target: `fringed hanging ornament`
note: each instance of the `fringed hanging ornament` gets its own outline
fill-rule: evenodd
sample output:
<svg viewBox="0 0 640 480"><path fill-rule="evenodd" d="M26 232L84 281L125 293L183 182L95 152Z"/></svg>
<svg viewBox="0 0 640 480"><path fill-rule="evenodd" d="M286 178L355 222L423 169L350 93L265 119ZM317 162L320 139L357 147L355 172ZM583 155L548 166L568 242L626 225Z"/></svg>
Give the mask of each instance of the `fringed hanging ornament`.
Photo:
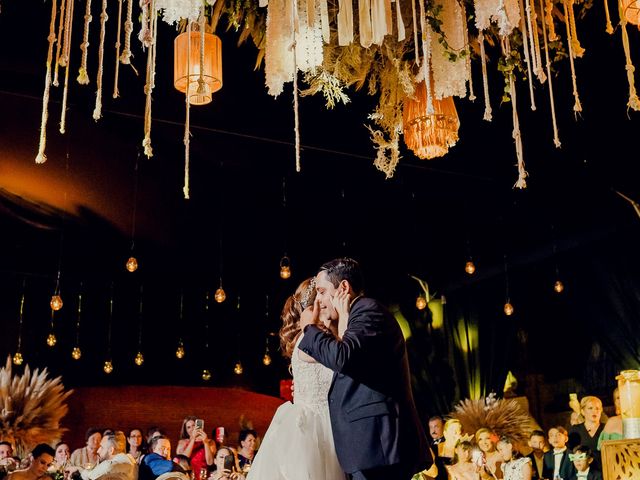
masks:
<svg viewBox="0 0 640 480"><path fill-rule="evenodd" d="M39 147L38 153L35 160L36 164L42 164L46 162L47 158L45 154L46 142L46 129L48 117L48 105L51 82L53 47L56 40L55 31L55 24L57 8L57 4L56 0L52 0L52 5L50 26L48 40L49 45L48 49L46 65L45 84L43 95L43 101L41 121Z"/></svg>
<svg viewBox="0 0 640 480"><path fill-rule="evenodd" d="M608 4L608 0L603 0L606 22L606 29L605 29L608 34L613 34L614 30L611 21L609 9Z"/></svg>
<svg viewBox="0 0 640 480"><path fill-rule="evenodd" d="M395 0L396 10L397 35L397 39L400 43L406 39L406 32L402 15L400 3L400 0Z"/></svg>
<svg viewBox="0 0 640 480"><path fill-rule="evenodd" d="M419 46L418 39L418 26L416 8L416 0L408 0L411 2L412 12L413 31L414 43L414 47L415 63L418 67L421 64L419 51L418 44Z"/></svg>
<svg viewBox="0 0 640 480"><path fill-rule="evenodd" d="M339 0L338 3L337 27L338 35L338 46L346 46L353 43L354 32L353 21L353 2L350 0Z"/></svg>
<svg viewBox="0 0 640 480"><path fill-rule="evenodd" d="M60 59L60 64L65 67L65 74L63 94L61 109L61 114L59 126L59 130L62 135L66 132L66 115L68 96L69 80L71 45L74 7L74 1L70 0L66 10L64 43L62 55Z"/></svg>
<svg viewBox="0 0 640 480"><path fill-rule="evenodd" d="M102 116L102 83L104 59L104 46L106 30L106 23L108 19L107 10L107 0L102 0L102 10L100 16L100 27L101 25L99 44L98 69L96 78L97 90L95 107L93 113L93 120L98 121Z"/></svg>
<svg viewBox="0 0 640 480"><path fill-rule="evenodd" d="M153 39L151 28L152 19L152 15L151 6L152 0L139 0L139 3L141 10L140 20L141 26L138 36L139 41L142 42L143 50L151 47Z"/></svg>
<svg viewBox="0 0 640 480"><path fill-rule="evenodd" d="M627 24L627 19L626 12L623 5L623 0L619 0L619 4L620 22L622 39L626 62L625 68L627 73L627 77L629 86L629 99L627 105L630 108L636 111L640 110L640 101L636 92L634 76L635 68L632 62L630 54L629 39L626 26Z"/></svg>
<svg viewBox="0 0 640 480"><path fill-rule="evenodd" d="M144 154L149 158L153 156L153 151L151 143L151 124L152 120L151 113L152 93L155 86L155 73L157 25L157 20L158 16L156 12L155 4L155 0L151 0L149 7L149 32L151 36L151 40L148 47L147 56L146 83L144 88L146 96L144 124L144 138L142 142L144 149Z"/></svg>
<svg viewBox="0 0 640 480"><path fill-rule="evenodd" d="M371 0L371 12L372 40L374 44L381 45L384 41L384 37L388 34L392 33L391 12L391 0Z"/></svg>
<svg viewBox="0 0 640 480"><path fill-rule="evenodd" d="M441 42L436 40L435 35L431 33L431 70L433 75L434 95L436 99L440 99L453 96L464 98L467 94L466 84L469 78L465 51L467 47L465 41L466 24L461 6L457 1L444 2L439 15L441 32L447 40L448 50ZM450 51L458 52L454 59L450 57Z"/></svg>
<svg viewBox="0 0 640 480"><path fill-rule="evenodd" d="M433 100L434 114L427 114L427 95L425 81L416 84L415 97L405 99L403 111L404 127L404 141L408 148L420 159L431 159L443 156L448 152L449 148L455 145L458 140L458 132L460 124L454 102L452 97Z"/></svg>
<svg viewBox="0 0 640 480"><path fill-rule="evenodd" d="M512 106L512 113L513 127L512 136L514 140L517 158L518 178L513 188L526 189L526 178L528 174L525 169L523 154L523 148L517 108L517 99L515 85L515 79L512 70L509 74L509 94ZM509 37L505 37L501 42L504 56L508 59L511 55L511 47Z"/></svg>
<svg viewBox="0 0 640 480"><path fill-rule="evenodd" d="M361 47L368 48L373 44L373 27L371 15L371 0L358 0L359 20L359 34Z"/></svg>
<svg viewBox="0 0 640 480"><path fill-rule="evenodd" d="M569 53L569 58L571 70L573 94L574 98L574 105L573 109L576 116L582 111L582 108L578 92L574 61L575 55L573 51L573 44L572 31L570 25L569 11L571 7L572 3L568 5L571 0L563 0L564 15L567 37L567 42Z"/></svg>
<svg viewBox="0 0 640 480"><path fill-rule="evenodd" d="M553 90L553 84L551 68L551 64L548 44L546 22L543 21L542 24L545 59L548 83L550 104L552 122L553 132L553 141L556 148L560 148L561 146L557 124L555 108L555 102ZM544 8L544 0L540 0L540 8L542 12Z"/></svg>
<svg viewBox="0 0 640 480"><path fill-rule="evenodd" d="M475 24L478 30L485 30L491 27L491 23L497 24L499 29L499 35L503 37L509 35L520 23L521 12L518 4L518 0L474 0L476 16Z"/></svg>
<svg viewBox="0 0 640 480"><path fill-rule="evenodd" d="M473 84L471 62L471 48L469 38L467 22L467 16L465 7L463 2L461 4L463 24L464 45L465 51L465 61L466 75L468 80L469 100L473 102L476 100ZM399 0L396 1L399 3Z"/></svg>
<svg viewBox="0 0 640 480"><path fill-rule="evenodd" d="M121 41L122 29L121 27L122 23L122 16L123 4L124 0L118 0L118 8L117 31L117 37L115 45L116 54L115 61L114 88L112 96L115 99L119 97L119 92L118 88L119 82L119 76L120 54Z"/></svg>
<svg viewBox="0 0 640 480"><path fill-rule="evenodd" d="M571 31L572 51L575 58L581 58L585 51L581 45L579 41L577 33L577 29L575 19L574 7L575 1L573 0L568 0L569 6L568 4L569 23Z"/></svg>
<svg viewBox="0 0 640 480"><path fill-rule="evenodd" d="M66 0L61 0L60 7L59 22L57 38L56 51L55 57L54 68L53 80L52 85L58 87L59 85L59 80L58 75L63 45L64 31L65 22L65 18Z"/></svg>
<svg viewBox="0 0 640 480"><path fill-rule="evenodd" d="M127 0L127 6L126 19L124 23L124 44L123 51L120 57L120 62L123 64L129 64L132 62L130 60L132 56L131 47L131 37L133 30L132 12L133 8L133 0Z"/></svg>
<svg viewBox="0 0 640 480"><path fill-rule="evenodd" d="M417 82L424 81L426 86L426 114L431 116L434 112L433 97L432 86L433 88L431 69L431 41L430 30L426 23L426 17L425 0L419 0L420 16L421 43L422 51L422 64L418 75L416 79Z"/></svg>
<svg viewBox="0 0 640 480"><path fill-rule="evenodd" d="M520 21L520 29L522 33L523 48L527 72L526 76L529 87L530 99L530 106L532 111L536 110L534 91L533 86L533 68L529 45L529 35L527 21L523 14ZM524 13L524 5L523 0L519 0L520 8Z"/></svg>
<svg viewBox="0 0 640 480"><path fill-rule="evenodd" d="M82 85L86 85L90 82L87 69L87 64L89 41L89 36L90 24L92 20L91 9L91 0L86 0L86 5L84 19L84 24L83 41L80 46L82 52L81 65L79 69L79 73L77 78L77 82Z"/></svg>
<svg viewBox="0 0 640 480"><path fill-rule="evenodd" d="M535 8L535 0L524 0L526 3L525 11L526 9L527 22L529 37L529 41L532 63L533 71L540 83L544 83L546 80L546 75L542 63L541 51L538 32L537 15Z"/></svg>
<svg viewBox="0 0 640 480"><path fill-rule="evenodd" d="M545 0L544 15L544 20L546 23L548 30L548 42L554 42L559 40L559 36L557 34L555 30L554 18L552 13L554 8L552 0Z"/></svg>
<svg viewBox="0 0 640 480"><path fill-rule="evenodd" d="M483 120L488 121L492 121L492 110L490 102L490 97L488 83L487 65L484 41L484 35L481 29L478 34L478 39L480 47L481 61L483 84L483 89L485 109L484 110Z"/></svg>

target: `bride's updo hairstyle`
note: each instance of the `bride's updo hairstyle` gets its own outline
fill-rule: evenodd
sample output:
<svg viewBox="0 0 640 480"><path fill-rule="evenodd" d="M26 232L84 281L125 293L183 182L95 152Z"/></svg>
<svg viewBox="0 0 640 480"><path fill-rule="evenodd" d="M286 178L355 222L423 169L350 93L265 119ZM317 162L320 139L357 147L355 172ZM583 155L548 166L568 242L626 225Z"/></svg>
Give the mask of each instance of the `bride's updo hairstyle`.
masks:
<svg viewBox="0 0 640 480"><path fill-rule="evenodd" d="M315 277L310 277L302 282L297 288L294 294L288 297L282 310L281 317L283 323L279 332L281 349L283 354L286 358L290 358L292 355L296 339L300 331L300 326L299 322L302 313L307 307L312 306L316 296L315 285Z"/></svg>

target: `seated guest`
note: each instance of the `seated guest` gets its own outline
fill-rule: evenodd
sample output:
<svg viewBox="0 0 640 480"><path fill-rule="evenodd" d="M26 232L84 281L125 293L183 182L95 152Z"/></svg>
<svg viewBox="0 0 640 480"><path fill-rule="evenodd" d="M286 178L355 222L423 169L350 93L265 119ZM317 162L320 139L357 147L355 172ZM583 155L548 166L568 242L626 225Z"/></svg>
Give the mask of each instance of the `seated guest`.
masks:
<svg viewBox="0 0 640 480"><path fill-rule="evenodd" d="M8 476L8 480L36 480L48 475L48 470L54 459L55 452L53 448L46 444L38 444L33 450L31 454L32 460L30 465L28 468L21 470L16 470Z"/></svg>
<svg viewBox="0 0 640 480"><path fill-rule="evenodd" d="M431 439L431 445L433 446L443 442L444 441L444 437L443 433L444 429L444 421L441 416L437 415L438 416L432 416L428 421L428 429Z"/></svg>
<svg viewBox="0 0 640 480"><path fill-rule="evenodd" d="M10 443L6 441L2 441L0 444L0 470L4 470L5 472L9 472L15 470L18 465L18 461L13 457L13 447Z"/></svg>
<svg viewBox="0 0 640 480"><path fill-rule="evenodd" d="M492 431L487 428L481 428L475 432L475 440L478 447L483 454L484 454L485 464L488 470L499 478L501 478L501 473L498 466L503 460L501 455L496 449L496 445L494 442L494 435Z"/></svg>
<svg viewBox="0 0 640 480"><path fill-rule="evenodd" d="M545 436L544 432L540 430L534 430L531 434L528 444L532 448L532 452L528 456L532 462L533 473L532 478L534 480L542 480L543 478L544 455L546 447Z"/></svg>
<svg viewBox="0 0 640 480"><path fill-rule="evenodd" d="M459 441L455 449L454 464L446 467L449 480L478 480L478 466L472 462L472 451L473 447L470 441Z"/></svg>
<svg viewBox="0 0 640 480"><path fill-rule="evenodd" d="M256 446L257 432L251 429L245 429L240 431L239 438L240 449L238 451L238 458L240 470L245 473L250 470L250 467L256 452L255 447Z"/></svg>
<svg viewBox="0 0 640 480"><path fill-rule="evenodd" d="M590 448L581 445L575 448L569 456L576 470L575 475L569 478L568 480L603 480L602 473L598 470L591 467L593 460L593 455Z"/></svg>
<svg viewBox="0 0 640 480"><path fill-rule="evenodd" d="M86 443L85 447L77 449L71 454L70 463L73 466L88 469L94 467L99 461L99 457L97 453L102 437L101 431L95 428L89 428L85 435L85 439Z"/></svg>
<svg viewBox="0 0 640 480"><path fill-rule="evenodd" d="M136 461L139 461L141 456L144 451L142 431L138 427L130 430L128 437L128 443L129 447L128 452Z"/></svg>
<svg viewBox="0 0 640 480"><path fill-rule="evenodd" d="M245 476L238 471L240 470L237 458L232 448L223 446L218 449L215 458L215 470L208 480L245 480Z"/></svg>
<svg viewBox="0 0 640 480"><path fill-rule="evenodd" d="M69 476L69 471L65 469L69 461L70 455L70 450L67 444L63 442L58 442L55 447L55 454L54 461L50 467L49 472L53 474L53 478L60 478L61 475L64 480L68 480Z"/></svg>
<svg viewBox="0 0 640 480"><path fill-rule="evenodd" d="M569 458L569 451L566 446L568 439L568 435L567 430L560 426L556 426L551 428L548 433L548 441L552 449L544 454L543 469L543 478L551 480L559 478L567 479L575 474L575 468Z"/></svg>
<svg viewBox="0 0 640 480"><path fill-rule="evenodd" d="M531 461L528 457L524 457L513 447L514 441L508 437L504 436L500 438L497 444L497 449L502 457L502 462L500 466L502 471L504 480L531 480L533 471Z"/></svg>
<svg viewBox="0 0 640 480"><path fill-rule="evenodd" d="M139 480L154 480L159 476L165 473L172 472L179 472L184 473L183 469L177 464L171 461L171 445L169 440L166 436L160 435L152 437L149 447L150 452L144 456L140 464L139 471Z"/></svg>
<svg viewBox="0 0 640 480"><path fill-rule="evenodd" d="M215 442L211 441L205 432L201 427L196 425L196 416L187 416L183 421L180 433L180 438L176 450L177 453L189 457L192 469L196 477L207 476L209 466L213 466L216 447ZM201 474L204 470L204 475Z"/></svg>
<svg viewBox="0 0 640 480"><path fill-rule="evenodd" d="M173 457L173 462L177 464L182 468L184 472L189 478L193 479L195 478L192 469L191 465L190 460L187 456L178 454ZM203 479L195 479L196 480L205 480Z"/></svg>
<svg viewBox="0 0 640 480"><path fill-rule="evenodd" d="M86 469L79 467L68 467L70 472L78 471L83 480L98 480L104 478L111 480L137 480L137 465L135 459L130 455L126 453L126 439L123 432L116 432L112 435L106 435L102 437L98 453L101 462L96 466L90 469Z"/></svg>
<svg viewBox="0 0 640 480"><path fill-rule="evenodd" d="M572 449L579 445L583 445L589 447L594 454L594 465L599 471L601 468L600 457L600 453L597 449L597 443L604 426L601 422L601 418L603 410L602 403L599 398L592 396L586 396L580 400L581 413L584 418L584 422L580 424L572 426L568 433L568 439L567 446Z"/></svg>
<svg viewBox="0 0 640 480"><path fill-rule="evenodd" d="M620 397L619 389L617 387L613 393L613 397L615 409L615 416L609 417L598 439L597 448L600 452L602 442L608 440L618 440L623 438L623 427L621 414Z"/></svg>

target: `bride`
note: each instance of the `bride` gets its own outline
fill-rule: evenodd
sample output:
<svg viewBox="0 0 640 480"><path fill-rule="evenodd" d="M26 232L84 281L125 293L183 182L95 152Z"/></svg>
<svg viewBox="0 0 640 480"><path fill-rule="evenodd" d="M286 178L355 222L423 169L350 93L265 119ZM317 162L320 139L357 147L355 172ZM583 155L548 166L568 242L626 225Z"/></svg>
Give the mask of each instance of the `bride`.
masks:
<svg viewBox="0 0 640 480"><path fill-rule="evenodd" d="M315 279L312 277L302 282L294 294L287 299L281 315L283 324L280 330L281 347L284 355L290 358L295 388L295 396L294 403L288 402L280 406L276 412L253 462L246 480L344 480L346 477L340 466L335 452L328 407L328 392L334 373L297 348L303 336L302 330L307 324L312 322L312 309L316 294L315 289ZM339 327L343 330L348 317L348 298L337 298L335 306L340 313ZM336 337L338 333L338 325L326 325Z"/></svg>

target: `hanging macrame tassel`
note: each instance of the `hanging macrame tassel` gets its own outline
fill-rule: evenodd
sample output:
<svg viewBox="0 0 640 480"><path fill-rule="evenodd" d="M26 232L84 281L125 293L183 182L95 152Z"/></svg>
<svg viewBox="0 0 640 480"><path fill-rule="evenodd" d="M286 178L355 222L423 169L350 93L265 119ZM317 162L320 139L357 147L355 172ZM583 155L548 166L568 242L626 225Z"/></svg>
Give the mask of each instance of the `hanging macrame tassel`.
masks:
<svg viewBox="0 0 640 480"><path fill-rule="evenodd" d="M400 5L400 0L395 0L396 9L397 29L397 40L400 42L406 40L406 32L402 16Z"/></svg>
<svg viewBox="0 0 640 480"><path fill-rule="evenodd" d="M574 0L566 0L570 2L568 8L569 17L569 21L572 34L571 36L573 55L577 58L581 58L585 51L581 45L578 38L577 33L574 10Z"/></svg>
<svg viewBox="0 0 640 480"><path fill-rule="evenodd" d="M426 25L425 14L425 5L424 0L419 0L421 37L423 62L422 67L422 76L425 82L426 92L426 114L431 116L434 112L434 109L431 80L430 57L430 42L431 40L428 29Z"/></svg>
<svg viewBox="0 0 640 480"><path fill-rule="evenodd" d="M337 21L338 23L338 42L339 46L346 46L352 43L354 35L353 18L353 4L351 0L339 0L339 8Z"/></svg>
<svg viewBox="0 0 640 480"><path fill-rule="evenodd" d="M184 174L183 195L185 199L190 199L189 184L189 174L190 152L190 101L189 97L190 93L190 70L191 48L191 39L192 23L189 19L187 26L187 30L188 34L186 67L187 75L187 86L185 90L185 131L183 140L185 148L185 167ZM202 71L202 64L201 66L201 73Z"/></svg>
<svg viewBox="0 0 640 480"><path fill-rule="evenodd" d="M84 19L85 21L84 26L83 41L80 47L82 54L81 65L79 70L79 74L77 78L78 83L84 85L88 84L90 82L87 70L87 62L89 42L89 28L92 20L91 11L91 0L86 0L86 7Z"/></svg>
<svg viewBox="0 0 640 480"><path fill-rule="evenodd" d="M65 20L65 35L63 53L61 61L64 59L65 63L65 74L63 94L61 110L61 116L59 126L59 130L61 134L64 134L66 130L66 115L68 96L70 62L71 48L71 38L73 22L74 1L70 0L67 7L67 16Z"/></svg>
<svg viewBox="0 0 640 480"><path fill-rule="evenodd" d="M523 148L517 108L516 92L515 85L514 74L510 72L509 77L510 98L512 105L512 109L513 129L512 136L514 140L517 158L518 177L517 181L514 185L514 188L523 189L527 187L526 180L528 174L525 169L523 154ZM510 55L511 49L510 42L508 37L505 37L502 41L503 54L506 56Z"/></svg>
<svg viewBox="0 0 640 480"><path fill-rule="evenodd" d="M414 44L415 64L419 67L421 63L418 45L418 28L417 23L416 4L416 0L410 0L412 8L413 31L414 37Z"/></svg>
<svg viewBox="0 0 640 480"><path fill-rule="evenodd" d="M531 38L527 28L527 22L524 15L521 15L520 20L520 29L522 33L523 47L524 54L527 71L527 79L529 87L530 99L530 107L532 111L536 111L536 107L533 86L533 75L532 60L530 54L530 48L529 39ZM523 0L519 0L521 13L525 11Z"/></svg>
<svg viewBox="0 0 640 480"><path fill-rule="evenodd" d="M141 14L141 29L138 35L138 39L142 42L143 48L149 48L153 42L153 35L151 25L153 21L152 17L154 13L151 8L151 4L153 0L140 0Z"/></svg>
<svg viewBox="0 0 640 480"><path fill-rule="evenodd" d="M45 85L43 96L43 104L41 121L39 147L38 153L35 160L36 164L42 164L46 162L47 158L45 154L46 142L46 128L48 117L48 105L51 82L51 66L53 55L53 46L56 41L55 30L55 25L57 6L56 0L52 0L52 7L50 27L48 39L49 44L46 64Z"/></svg>
<svg viewBox="0 0 640 480"><path fill-rule="evenodd" d="M604 2L604 6L606 21L606 32L610 34L613 34L614 30L611 22L609 9L608 6L608 0L603 0Z"/></svg>
<svg viewBox="0 0 640 480"><path fill-rule="evenodd" d="M74 0L69 0L66 8L66 12L64 22L65 22L64 31L64 35L62 39L58 39L62 44L61 56L58 60L59 65L62 67L68 67L71 48L71 34L73 18L74 4Z"/></svg>
<svg viewBox="0 0 640 480"><path fill-rule="evenodd" d="M145 92L146 96L144 129L145 135L142 144L144 148L144 154L149 158L153 156L153 151L151 143L151 110L152 92L154 88L155 76L156 31L157 23L157 13L155 7L155 0L151 0L149 7L149 32L151 37L151 41L148 47L147 69L146 76ZM187 91L189 90L187 84Z"/></svg>
<svg viewBox="0 0 640 480"><path fill-rule="evenodd" d="M66 0L61 0L60 6L60 10L59 23L56 47L56 51L54 67L53 86L59 86L58 71L59 70L61 54L63 46L64 31L65 19L65 14Z"/></svg>
<svg viewBox="0 0 640 480"><path fill-rule="evenodd" d="M291 47L293 54L293 61L294 65L293 76L293 92L294 114L295 153L296 172L301 172L301 155L299 121L299 110L298 79L298 68L296 50L297 52L297 37L299 33L298 8L297 0L293 0L292 14L293 36L293 43Z"/></svg>
<svg viewBox="0 0 640 480"><path fill-rule="evenodd" d="M544 18L548 28L548 42L554 42L560 39L555 30L554 20L552 14L554 6L553 5L552 0L545 0Z"/></svg>
<svg viewBox="0 0 640 480"><path fill-rule="evenodd" d="M577 82L574 62L573 43L571 31L568 11L567 4L569 0L563 0L565 23L567 35L567 41L569 53L569 58L571 70L572 78L572 82L574 101L574 105L573 109L576 116L582 111L582 108L577 88Z"/></svg>
<svg viewBox="0 0 640 480"><path fill-rule="evenodd" d="M473 102L476 98L473 86L471 63L471 49L468 32L467 21L466 8L464 7L464 3L461 3L461 13L463 24L463 32L464 42L466 53L465 63L467 72L469 95L469 100ZM395 0L398 2L400 0Z"/></svg>
<svg viewBox="0 0 640 480"><path fill-rule="evenodd" d="M107 0L102 0L102 11L100 15L101 25L99 45L99 53L98 64L97 81L96 79L97 86L96 101L93 116L94 120L97 121L102 117L102 83L104 59L104 46L106 30L106 23L108 19L107 10Z"/></svg>
<svg viewBox="0 0 640 480"><path fill-rule="evenodd" d="M482 71L483 85L484 99L485 109L484 111L483 120L488 121L492 121L492 109L490 103L489 89L488 82L487 65L484 41L483 30L479 30L478 39L480 47L481 61Z"/></svg>
<svg viewBox="0 0 640 480"><path fill-rule="evenodd" d="M635 68L632 62L630 54L629 40L626 25L627 27L627 21L622 9L621 1L618 2L619 8L621 31L626 63L625 69L626 69L629 88L629 98L627 106L636 111L640 110L640 101L636 92L634 76Z"/></svg>
<svg viewBox="0 0 640 480"><path fill-rule="evenodd" d="M556 148L560 148L561 146L557 124L555 108L555 103L553 89L553 82L552 77L550 56L548 46L546 26L545 22L543 20L542 25L544 46L546 66L548 82L551 114L553 131L553 141ZM542 12L544 8L544 0L540 0L540 6Z"/></svg>
<svg viewBox="0 0 640 480"><path fill-rule="evenodd" d="M115 99L119 97L119 92L118 88L119 80L120 49L121 45L121 26L122 20L123 0L118 0L118 9L117 32L117 39L115 45L116 54L115 65L114 84L114 88L112 96Z"/></svg>
<svg viewBox="0 0 640 480"><path fill-rule="evenodd" d="M546 75L542 63L542 58L538 33L537 14L535 8L535 0L525 0L527 3L527 16L530 39L531 54L533 66L533 70L540 83L544 83L546 80Z"/></svg>
<svg viewBox="0 0 640 480"><path fill-rule="evenodd" d="M125 37L124 42L124 48L121 56L120 57L120 62L123 64L130 64L130 59L132 55L131 50L131 37L133 30L132 14L133 4L133 0L127 0L127 14L124 26ZM146 10L143 6L143 18L145 14Z"/></svg>
<svg viewBox="0 0 640 480"><path fill-rule="evenodd" d="M204 71L205 69L204 64L205 42L205 21L204 8L200 15L199 22L199 37L200 41L199 60L199 76L198 81L197 94L202 95L207 94L207 87L206 83L204 79Z"/></svg>

